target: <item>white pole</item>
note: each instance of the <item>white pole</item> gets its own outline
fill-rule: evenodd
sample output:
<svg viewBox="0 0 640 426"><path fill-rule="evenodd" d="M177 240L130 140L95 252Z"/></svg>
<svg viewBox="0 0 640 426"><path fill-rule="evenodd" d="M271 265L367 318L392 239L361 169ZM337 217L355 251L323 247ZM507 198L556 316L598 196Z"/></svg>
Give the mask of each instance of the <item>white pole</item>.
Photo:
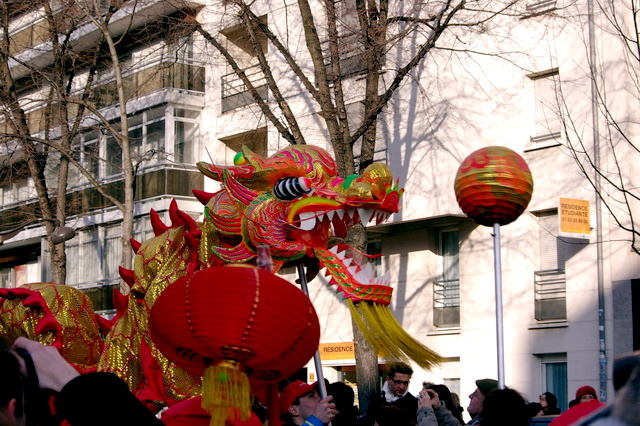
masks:
<svg viewBox="0 0 640 426"><path fill-rule="evenodd" d="M497 353L498 385L501 390L505 385L504 370L504 344L503 321L503 315L501 265L500 234L500 225L496 223L493 225L494 251L495 287L496 319Z"/></svg>
<svg viewBox="0 0 640 426"><path fill-rule="evenodd" d="M319 391L320 397L324 399L327 395L327 391L326 386L324 379L319 351L318 349L314 355L314 363L316 371L318 385L317 386ZM306 278L305 272L302 263L297 263L297 269L302 290L307 297L309 297L309 293Z"/></svg>

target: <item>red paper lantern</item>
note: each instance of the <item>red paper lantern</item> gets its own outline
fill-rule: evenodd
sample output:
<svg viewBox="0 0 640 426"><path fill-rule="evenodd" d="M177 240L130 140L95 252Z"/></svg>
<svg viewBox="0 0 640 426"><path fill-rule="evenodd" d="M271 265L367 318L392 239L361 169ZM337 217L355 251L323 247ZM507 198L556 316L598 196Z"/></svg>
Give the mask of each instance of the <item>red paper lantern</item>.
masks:
<svg viewBox="0 0 640 426"><path fill-rule="evenodd" d="M458 203L465 214L477 223L485 226L504 225L511 223L519 217L526 208L531 199L533 190L533 182L531 173L528 166L522 157L508 148L499 146L490 146L478 150L469 155L462 163L457 172L455 182L455 191Z"/></svg>
<svg viewBox="0 0 640 426"><path fill-rule="evenodd" d="M318 347L320 335L319 321L310 300L300 289L274 274L249 266L212 267L183 277L165 289L156 301L151 311L149 323L152 340L160 351L172 362L197 375L203 375L203 407L212 413L212 424L223 424L230 409L238 408L238 419L248 418L251 405L248 378L263 382L273 382L295 374L313 355Z"/></svg>

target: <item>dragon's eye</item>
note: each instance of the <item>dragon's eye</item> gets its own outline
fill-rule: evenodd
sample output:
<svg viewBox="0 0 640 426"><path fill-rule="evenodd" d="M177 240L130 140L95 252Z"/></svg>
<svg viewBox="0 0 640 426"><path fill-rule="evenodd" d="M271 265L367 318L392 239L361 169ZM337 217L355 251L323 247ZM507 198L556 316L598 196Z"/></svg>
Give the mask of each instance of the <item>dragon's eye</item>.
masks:
<svg viewBox="0 0 640 426"><path fill-rule="evenodd" d="M311 191L309 178L301 177L287 177L278 180L275 184L273 190L273 194L279 199L285 201L289 201L299 197Z"/></svg>

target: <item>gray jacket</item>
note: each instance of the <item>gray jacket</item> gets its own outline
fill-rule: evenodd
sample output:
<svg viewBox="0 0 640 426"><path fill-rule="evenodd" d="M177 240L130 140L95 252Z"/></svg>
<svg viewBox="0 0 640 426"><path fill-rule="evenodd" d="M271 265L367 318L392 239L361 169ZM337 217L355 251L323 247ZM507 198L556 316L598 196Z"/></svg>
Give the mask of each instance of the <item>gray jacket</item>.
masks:
<svg viewBox="0 0 640 426"><path fill-rule="evenodd" d="M420 407L417 412L418 426L462 426L460 423L451 413L446 407L444 401L442 404L434 413L433 407Z"/></svg>

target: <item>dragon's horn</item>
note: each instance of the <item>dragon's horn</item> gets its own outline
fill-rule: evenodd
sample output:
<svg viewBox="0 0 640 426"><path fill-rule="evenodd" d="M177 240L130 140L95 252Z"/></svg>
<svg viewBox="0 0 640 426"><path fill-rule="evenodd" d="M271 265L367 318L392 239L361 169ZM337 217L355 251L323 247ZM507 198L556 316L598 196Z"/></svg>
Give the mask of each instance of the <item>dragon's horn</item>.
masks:
<svg viewBox="0 0 640 426"><path fill-rule="evenodd" d="M150 219L151 223L155 236L159 236L165 232L170 228L164 224L160 218L157 212L153 209L151 209L150 212Z"/></svg>
<svg viewBox="0 0 640 426"><path fill-rule="evenodd" d="M119 266L119 274L122 279L129 287L133 286L135 278L134 276L134 272L132 269L128 269L121 266Z"/></svg>
<svg viewBox="0 0 640 426"><path fill-rule="evenodd" d="M135 253L137 254L142 244L142 243L132 238L129 241L132 248L134 252Z"/></svg>
<svg viewBox="0 0 640 426"><path fill-rule="evenodd" d="M215 194L216 193L211 193L204 191L193 189L192 192L197 199L204 205L207 205L211 199Z"/></svg>

